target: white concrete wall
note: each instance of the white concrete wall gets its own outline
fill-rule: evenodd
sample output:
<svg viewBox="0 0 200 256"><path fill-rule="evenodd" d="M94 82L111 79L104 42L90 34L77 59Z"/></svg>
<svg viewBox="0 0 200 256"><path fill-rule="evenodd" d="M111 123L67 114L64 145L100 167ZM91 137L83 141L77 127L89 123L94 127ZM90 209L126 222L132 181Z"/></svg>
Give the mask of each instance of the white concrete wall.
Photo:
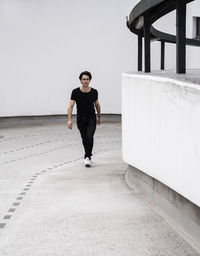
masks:
<svg viewBox="0 0 200 256"><path fill-rule="evenodd" d="M121 113L121 97L120 93L121 79L121 73L127 70L132 70L136 69L137 43L134 36L126 27L126 18L133 6L133 2L120 0L116 1L112 0L101 1L95 0L78 0L74 1L70 0L31 0L27 1L15 0L0 0L0 7L0 86L0 116L42 115L55 114L66 114L68 103L72 89L80 85L78 78L81 71L90 70L94 77L92 81L91 86L98 89L103 113Z"/></svg>
<svg viewBox="0 0 200 256"><path fill-rule="evenodd" d="M177 81L172 79L155 77L142 75L124 74L122 77L122 127L123 157L124 161L137 168L160 181L196 204L200 207L199 179L200 181L200 86Z"/></svg>
<svg viewBox="0 0 200 256"><path fill-rule="evenodd" d="M92 0L78 1L67 0L31 0L27 1L15 0L0 0L0 32L1 36L0 45L0 116L42 115L55 114L66 114L67 106L71 91L75 87L79 86L78 74L85 69L91 71L94 77L90 85L98 89L103 113L121 113L121 97L120 93L121 73L137 69L137 37L126 28L125 18L139 0L129 1L118 0L117 2L113 0L102 1ZM155 26L167 32L175 33L175 11L156 22ZM187 56L187 68L200 68L200 48L194 47L188 47ZM200 4L197 0L188 5L188 35L192 36L192 16L199 16ZM175 69L175 60L176 50L175 45L166 44L166 69ZM158 70L160 66L160 43L153 42L151 54L152 70Z"/></svg>

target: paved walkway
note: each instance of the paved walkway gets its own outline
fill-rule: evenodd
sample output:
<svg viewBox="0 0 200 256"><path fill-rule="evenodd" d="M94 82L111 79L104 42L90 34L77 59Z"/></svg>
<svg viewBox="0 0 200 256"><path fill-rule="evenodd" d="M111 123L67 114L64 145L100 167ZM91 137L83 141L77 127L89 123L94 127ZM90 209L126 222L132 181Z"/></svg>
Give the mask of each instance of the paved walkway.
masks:
<svg viewBox="0 0 200 256"><path fill-rule="evenodd" d="M82 159L83 151L76 125L72 131L66 129L66 125L62 124L54 125L33 126L20 128L0 129L0 136L0 256L105 256L109 255L116 256L147 256L169 256L193 256L200 255L178 234L167 223L164 219L151 209L140 193L128 186L125 181L125 173L128 166L121 160L121 128L120 124L105 123L98 127L95 138L93 164L92 168L84 168Z"/></svg>

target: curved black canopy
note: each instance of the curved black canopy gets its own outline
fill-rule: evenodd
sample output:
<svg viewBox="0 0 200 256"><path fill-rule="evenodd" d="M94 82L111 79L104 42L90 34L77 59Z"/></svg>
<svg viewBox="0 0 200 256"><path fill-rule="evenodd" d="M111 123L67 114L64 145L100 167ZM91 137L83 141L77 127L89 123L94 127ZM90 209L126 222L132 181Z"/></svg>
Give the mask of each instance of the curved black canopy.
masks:
<svg viewBox="0 0 200 256"><path fill-rule="evenodd" d="M185 17L183 18L181 17L186 15L183 9L186 10L185 5L195 0L141 0L132 10L127 21L127 25L131 32L138 35L138 55L140 60L138 60L138 70L141 70L142 64L141 65L142 59L141 53L142 49L141 43L142 45L141 37L145 37L145 59L147 70L149 70L144 72L150 72L150 49L147 41L158 41L177 44L177 57L179 64L184 62L181 69L184 71L185 61L184 56L181 61L179 57L185 55L184 50L185 45L200 46L200 39L193 39L185 38ZM177 32L178 31L177 35L170 34L160 31L153 27L153 23L163 16L167 14L176 9L177 9L179 23ZM164 56L164 52L160 55ZM164 47L161 48L164 49Z"/></svg>
<svg viewBox="0 0 200 256"><path fill-rule="evenodd" d="M150 16L151 26L151 38L153 39L162 40L171 43L176 43L176 36L160 31L156 29L152 26L153 23L163 16L176 9L176 0L142 0L134 7L129 16L128 26L131 32L135 33L136 35L140 35L144 36L144 32L142 28L140 29L136 29L136 21L137 23L139 17L144 16L147 14ZM186 39L186 44L189 45L200 46L200 40L192 39ZM186 4L187 3L194 1L195 0L185 0Z"/></svg>

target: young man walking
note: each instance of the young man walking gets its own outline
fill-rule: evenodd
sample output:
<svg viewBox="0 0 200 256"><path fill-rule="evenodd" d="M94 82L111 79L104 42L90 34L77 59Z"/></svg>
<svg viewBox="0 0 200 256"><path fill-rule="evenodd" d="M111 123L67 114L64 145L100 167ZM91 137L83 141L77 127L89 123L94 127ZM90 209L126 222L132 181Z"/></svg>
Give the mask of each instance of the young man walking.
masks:
<svg viewBox="0 0 200 256"><path fill-rule="evenodd" d="M101 120L100 105L98 99L98 91L95 89L89 86L92 77L91 72L85 71L80 74L79 78L81 83L81 86L77 88L72 91L71 97L68 109L68 128L72 130L72 121L71 117L75 101L77 106L77 126L80 132L82 138L82 142L85 150L84 161L86 167L91 167L91 159L94 139L93 138L96 128L96 121L100 126ZM94 105L97 111L98 118L96 119Z"/></svg>

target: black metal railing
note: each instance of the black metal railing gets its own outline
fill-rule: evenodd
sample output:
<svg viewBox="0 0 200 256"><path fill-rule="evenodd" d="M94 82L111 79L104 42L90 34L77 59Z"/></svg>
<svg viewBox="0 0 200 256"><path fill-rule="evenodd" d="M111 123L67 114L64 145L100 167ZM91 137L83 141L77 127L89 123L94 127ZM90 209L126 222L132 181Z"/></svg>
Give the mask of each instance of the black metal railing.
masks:
<svg viewBox="0 0 200 256"><path fill-rule="evenodd" d="M176 72L180 74L186 72L186 45L196 46L200 46L200 39L190 39L186 38L186 5L195 0L141 0L133 9L127 19L127 25L131 32L132 32L138 36L138 71L142 71L142 61L143 37L144 39L144 72L151 72L151 54L151 41L161 41L161 63L160 66L163 71L165 67L165 43L172 43L176 44ZM154 28L152 24L160 18L175 9L176 9L176 35L167 34Z"/></svg>

